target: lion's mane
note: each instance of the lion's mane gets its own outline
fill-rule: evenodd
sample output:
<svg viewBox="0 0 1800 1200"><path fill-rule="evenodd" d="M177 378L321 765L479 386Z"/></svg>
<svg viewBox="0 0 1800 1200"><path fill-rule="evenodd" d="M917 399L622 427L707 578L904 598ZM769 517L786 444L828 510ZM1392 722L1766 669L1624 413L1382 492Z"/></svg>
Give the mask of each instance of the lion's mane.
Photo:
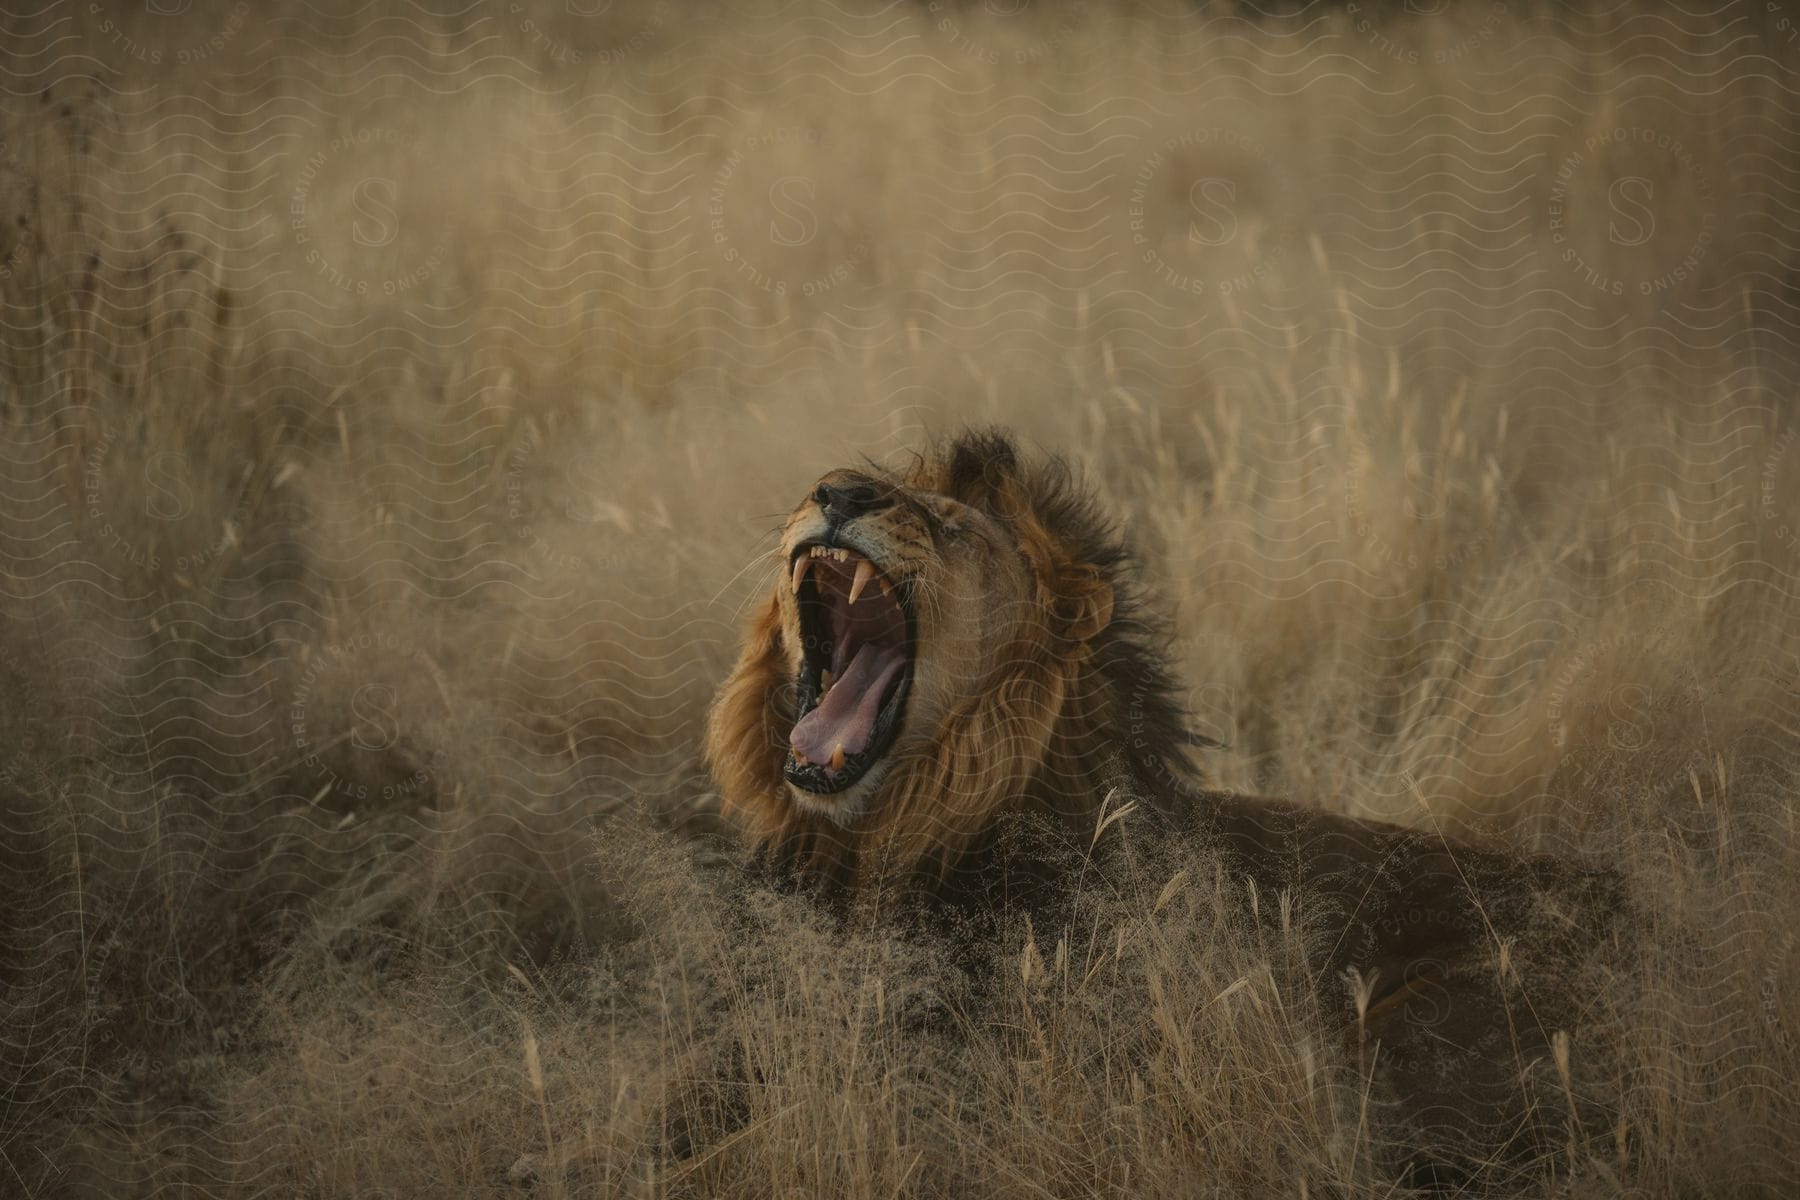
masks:
<svg viewBox="0 0 1800 1200"><path fill-rule="evenodd" d="M887 479L902 488L939 493L981 508L1004 524L1029 564L1035 595L995 597L1036 606L1030 636L982 664L988 684L937 717L922 750L915 729L910 750L892 765L867 811L846 827L800 811L788 796L782 765L795 717L778 581L748 622L742 653L712 706L705 748L725 808L767 859L857 888L903 878L944 880L956 872L981 869L978 859L1003 821L1023 816L1078 838L1091 833L1108 797L1184 780L1191 772L1186 724L1167 663L1168 630L1150 614L1137 561L1071 468L1057 457L1025 462L1009 436L978 430L938 443Z"/></svg>

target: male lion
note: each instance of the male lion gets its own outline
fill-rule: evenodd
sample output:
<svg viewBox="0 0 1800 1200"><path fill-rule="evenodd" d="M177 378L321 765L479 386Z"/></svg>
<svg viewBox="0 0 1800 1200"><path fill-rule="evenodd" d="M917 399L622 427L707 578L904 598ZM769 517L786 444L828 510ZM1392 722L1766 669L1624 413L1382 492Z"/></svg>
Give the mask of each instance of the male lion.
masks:
<svg viewBox="0 0 1800 1200"><path fill-rule="evenodd" d="M1089 847L1105 804L1138 800L1141 812L1204 837L1248 911L1274 912L1286 891L1314 929L1311 977L1330 989L1344 976L1362 981L1359 1003L1344 1002L1344 1033L1370 1050L1394 1097L1396 1145L1425 1152L1426 1177L1449 1181L1458 1168L1520 1155L1544 1137L1567 1135L1567 1078L1538 1093L1528 1077L1556 1058L1556 1034L1569 1029L1568 1004L1547 992L1554 964L1579 962L1621 901L1613 875L1272 800L1201 790L1192 785L1187 727L1160 651L1163 628L1146 613L1127 552L1060 462L1026 465L1007 436L983 431L937 445L900 474L851 467L826 474L788 518L779 551L779 581L750 620L742 653L711 710L706 753L725 807L765 861L840 898L924 899L931 906L1043 905L1054 892L1056 843Z"/></svg>

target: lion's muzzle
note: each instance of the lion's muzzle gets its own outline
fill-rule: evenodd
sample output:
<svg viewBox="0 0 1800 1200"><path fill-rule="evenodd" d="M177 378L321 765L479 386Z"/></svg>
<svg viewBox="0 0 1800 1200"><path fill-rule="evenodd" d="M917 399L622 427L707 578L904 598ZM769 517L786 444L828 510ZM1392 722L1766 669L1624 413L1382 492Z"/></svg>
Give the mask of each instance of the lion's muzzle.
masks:
<svg viewBox="0 0 1800 1200"><path fill-rule="evenodd" d="M800 546L793 557L791 575L799 617L803 662L797 686L799 718L793 728L784 773L788 781L808 792L827 794L843 790L862 778L892 743L900 723L912 667L912 623L903 592L873 560L849 547L812 544Z"/></svg>

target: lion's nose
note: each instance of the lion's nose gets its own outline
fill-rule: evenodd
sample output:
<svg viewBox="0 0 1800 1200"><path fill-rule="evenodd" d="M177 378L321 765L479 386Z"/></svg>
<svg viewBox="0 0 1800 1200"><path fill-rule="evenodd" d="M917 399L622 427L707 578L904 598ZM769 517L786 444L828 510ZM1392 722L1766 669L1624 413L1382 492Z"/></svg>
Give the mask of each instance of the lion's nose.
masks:
<svg viewBox="0 0 1800 1200"><path fill-rule="evenodd" d="M876 486L865 484L820 483L815 491L814 498L830 520L843 521L889 506L892 502Z"/></svg>

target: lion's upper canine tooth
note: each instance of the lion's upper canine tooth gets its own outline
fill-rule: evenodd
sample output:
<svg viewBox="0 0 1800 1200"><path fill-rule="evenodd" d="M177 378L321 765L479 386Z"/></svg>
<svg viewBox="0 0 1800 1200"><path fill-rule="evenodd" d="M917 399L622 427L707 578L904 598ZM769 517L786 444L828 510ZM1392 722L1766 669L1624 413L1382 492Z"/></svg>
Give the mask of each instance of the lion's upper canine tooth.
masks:
<svg viewBox="0 0 1800 1200"><path fill-rule="evenodd" d="M854 578L848 594L848 600L851 605L855 604L861 594L875 574L873 564L866 559L860 559L857 564Z"/></svg>
<svg viewBox="0 0 1800 1200"><path fill-rule="evenodd" d="M843 744L840 742L834 748L831 756L830 763L832 770L837 771L843 768L846 757Z"/></svg>
<svg viewBox="0 0 1800 1200"><path fill-rule="evenodd" d="M802 555L796 562L792 579L792 590L797 594L811 566L811 559Z"/></svg>

